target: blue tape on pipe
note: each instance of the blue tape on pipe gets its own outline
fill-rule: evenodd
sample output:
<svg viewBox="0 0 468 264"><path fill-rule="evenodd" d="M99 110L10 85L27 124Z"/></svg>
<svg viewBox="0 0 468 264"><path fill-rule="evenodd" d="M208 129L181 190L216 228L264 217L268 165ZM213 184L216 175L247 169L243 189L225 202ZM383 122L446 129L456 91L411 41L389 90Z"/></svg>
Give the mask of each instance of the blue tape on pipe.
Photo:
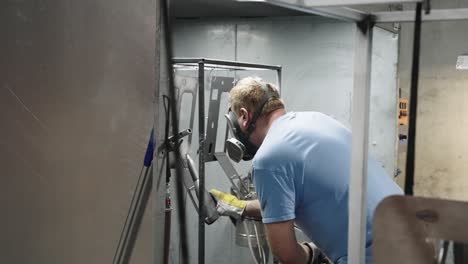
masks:
<svg viewBox="0 0 468 264"><path fill-rule="evenodd" d="M153 159L154 147L154 129L152 129L150 133L150 136L144 160L144 166L149 167L151 164Z"/></svg>

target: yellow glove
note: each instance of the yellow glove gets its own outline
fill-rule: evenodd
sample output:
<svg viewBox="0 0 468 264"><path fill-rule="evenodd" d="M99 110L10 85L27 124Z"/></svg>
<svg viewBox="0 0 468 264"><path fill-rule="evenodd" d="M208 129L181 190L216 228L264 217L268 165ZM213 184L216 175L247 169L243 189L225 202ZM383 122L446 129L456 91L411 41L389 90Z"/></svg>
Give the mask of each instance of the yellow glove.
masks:
<svg viewBox="0 0 468 264"><path fill-rule="evenodd" d="M230 216L236 219L240 219L247 205L247 201L244 200L240 200L236 197L230 194L222 192L216 189L213 189L209 191L217 202L216 208L219 214L225 216Z"/></svg>

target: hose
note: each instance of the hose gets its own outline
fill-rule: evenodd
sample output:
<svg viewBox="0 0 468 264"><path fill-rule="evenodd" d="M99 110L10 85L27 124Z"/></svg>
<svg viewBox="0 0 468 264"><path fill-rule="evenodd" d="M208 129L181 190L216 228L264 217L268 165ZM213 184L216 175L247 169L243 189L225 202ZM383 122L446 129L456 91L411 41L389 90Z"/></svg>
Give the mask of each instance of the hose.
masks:
<svg viewBox="0 0 468 264"><path fill-rule="evenodd" d="M254 229L257 241L257 245L259 250L260 257L263 261L264 264L266 264L266 255L263 248L260 243L260 239L258 233L257 227L254 221Z"/></svg>
<svg viewBox="0 0 468 264"><path fill-rule="evenodd" d="M242 221L244 225L244 229L245 229L247 235L248 245L252 256L256 264L260 264L257 259L254 253L252 244L250 234L250 230L249 232L248 226L246 222L246 220L245 220L243 221Z"/></svg>

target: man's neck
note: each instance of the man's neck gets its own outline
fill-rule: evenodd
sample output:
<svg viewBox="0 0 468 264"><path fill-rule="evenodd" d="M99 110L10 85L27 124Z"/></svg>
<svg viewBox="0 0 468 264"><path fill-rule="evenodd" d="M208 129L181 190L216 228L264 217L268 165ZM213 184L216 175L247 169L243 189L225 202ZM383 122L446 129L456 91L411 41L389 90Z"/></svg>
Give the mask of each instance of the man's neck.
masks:
<svg viewBox="0 0 468 264"><path fill-rule="evenodd" d="M274 121L286 113L285 109L281 108L273 111L257 120L257 126L256 131L251 135L255 138L254 140L256 145L261 145L269 130Z"/></svg>
<svg viewBox="0 0 468 264"><path fill-rule="evenodd" d="M285 114L286 112L284 108L279 109L275 110L270 113L265 117L266 121L265 132L265 137L267 133L271 126L274 121Z"/></svg>

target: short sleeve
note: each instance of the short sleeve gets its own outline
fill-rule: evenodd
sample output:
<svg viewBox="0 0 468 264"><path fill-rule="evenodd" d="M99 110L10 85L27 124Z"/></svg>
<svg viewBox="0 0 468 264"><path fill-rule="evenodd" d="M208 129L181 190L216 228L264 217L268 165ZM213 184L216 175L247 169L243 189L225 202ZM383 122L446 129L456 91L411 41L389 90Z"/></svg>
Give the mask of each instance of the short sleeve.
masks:
<svg viewBox="0 0 468 264"><path fill-rule="evenodd" d="M286 174L283 170L279 169L272 170L268 169L253 169L253 178L256 190L261 207L263 223L272 223L286 221L295 219L295 193L294 182L292 178Z"/></svg>

